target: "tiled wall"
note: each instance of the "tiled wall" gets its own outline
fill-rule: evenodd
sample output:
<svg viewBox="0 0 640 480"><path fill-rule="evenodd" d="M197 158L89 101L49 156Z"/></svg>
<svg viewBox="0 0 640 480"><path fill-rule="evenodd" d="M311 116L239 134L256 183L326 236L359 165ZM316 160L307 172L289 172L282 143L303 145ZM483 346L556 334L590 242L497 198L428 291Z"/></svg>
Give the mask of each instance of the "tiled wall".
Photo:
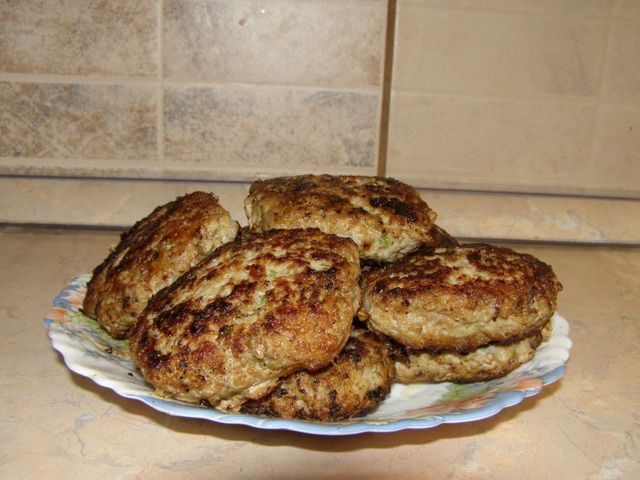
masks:
<svg viewBox="0 0 640 480"><path fill-rule="evenodd" d="M117 193L127 191L130 179L248 181L256 176L317 172L391 175L423 189L426 196L445 203L438 208L452 233L500 238L640 242L640 228L627 221L640 202L640 0L58 0L0 0L0 188L26 198L0 205L0 221L60 222L69 217L68 207L83 205L73 223L122 225L146 209L132 208L135 197L105 210L103 192L111 180ZM160 201L162 186L136 183L137 196ZM470 224L447 216L463 214L469 201L476 209ZM166 184L167 198L188 184ZM490 214L509 204L507 219ZM64 177L78 178L76 182L49 180ZM522 197L505 197L503 192L514 192ZM597 199L581 203L581 195Z"/></svg>
<svg viewBox="0 0 640 480"><path fill-rule="evenodd" d="M316 169L376 174L387 14L386 0L317 1L216 0L22 0L0 2L0 155L0 174L77 175L150 178L245 179L260 174Z"/></svg>
<svg viewBox="0 0 640 480"><path fill-rule="evenodd" d="M387 174L427 187L495 190L640 197L640 0L399 0L396 35Z"/></svg>

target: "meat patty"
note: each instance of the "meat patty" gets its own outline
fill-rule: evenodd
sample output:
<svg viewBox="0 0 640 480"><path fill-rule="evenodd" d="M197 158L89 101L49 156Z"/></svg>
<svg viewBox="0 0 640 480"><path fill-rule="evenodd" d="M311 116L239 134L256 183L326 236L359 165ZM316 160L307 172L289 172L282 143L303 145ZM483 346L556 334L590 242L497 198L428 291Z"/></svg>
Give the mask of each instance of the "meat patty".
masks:
<svg viewBox="0 0 640 480"><path fill-rule="evenodd" d="M491 343L464 354L453 351L433 354L428 351L411 351L407 353L406 359L397 361L396 366L398 382L403 383L426 382L443 382L466 383L485 381L503 377L523 364L531 360L543 339L543 334L539 331L508 344ZM552 323L548 322L549 331Z"/></svg>
<svg viewBox="0 0 640 480"><path fill-rule="evenodd" d="M458 241L446 231L442 228L435 224L434 224L428 235L428 239L425 240L418 249L428 249L440 247L443 248L455 248L459 247ZM362 275L363 275L372 270L383 268L386 268L391 262L387 262L372 260L361 260Z"/></svg>
<svg viewBox="0 0 640 480"><path fill-rule="evenodd" d="M241 409L245 413L292 419L301 419L319 421L337 421L365 415L375 410L390 392L391 386L395 377L394 348L388 340L361 327L354 328L346 345L337 358L328 366L316 372L303 371L295 373L284 379L273 392L263 399L245 403Z"/></svg>
<svg viewBox="0 0 640 480"><path fill-rule="evenodd" d="M548 322L556 307L558 293L562 287L550 266L530 255L505 248L476 244L450 249L423 249L382 269L373 269L365 273L362 280L364 295L359 316L368 322L370 328L389 337L414 350L449 351L468 352L491 342L510 342L538 331Z"/></svg>
<svg viewBox="0 0 640 480"><path fill-rule="evenodd" d="M86 315L95 319L115 338L125 338L152 295L175 280L179 276L197 263L214 249L234 239L238 231L239 225L220 204L216 195L203 192L192 192L155 209L147 216L136 223L126 232L122 234L119 242L104 261L94 269L83 304L83 310Z"/></svg>
<svg viewBox="0 0 640 480"><path fill-rule="evenodd" d="M245 209L249 225L253 231L265 231L271 229L316 227L326 232L350 238L359 246L361 258L379 261L393 261L416 249L420 244L431 239L430 234L436 215L413 187L390 178L362 176L303 175L290 177L281 177L253 182L245 202Z"/></svg>
<svg viewBox="0 0 640 480"><path fill-rule="evenodd" d="M440 248L455 248L460 246L458 241L450 234L444 229L438 225L434 224L430 231L427 239L423 241L421 246L427 247Z"/></svg>
<svg viewBox="0 0 640 480"><path fill-rule="evenodd" d="M360 272L358 248L350 239L324 233L317 229L292 229L252 234L220 247L198 265L152 297L130 336L130 354L145 378L161 396L197 403L203 402L224 410L237 411L247 399L260 399L276 386L280 378L304 369L313 371L324 367L336 357L348 339L353 319L362 298L358 282Z"/></svg>

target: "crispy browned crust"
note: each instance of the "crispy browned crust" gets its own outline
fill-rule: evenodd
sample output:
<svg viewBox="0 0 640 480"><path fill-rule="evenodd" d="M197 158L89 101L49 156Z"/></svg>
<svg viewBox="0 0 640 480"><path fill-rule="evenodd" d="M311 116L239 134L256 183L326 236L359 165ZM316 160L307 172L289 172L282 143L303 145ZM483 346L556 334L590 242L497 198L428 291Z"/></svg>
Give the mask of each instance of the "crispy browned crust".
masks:
<svg viewBox="0 0 640 480"><path fill-rule="evenodd" d="M434 224L428 234L428 238L425 239L422 244L423 247L450 248L455 248L460 246L458 240L456 239L444 229L438 225Z"/></svg>
<svg viewBox="0 0 640 480"><path fill-rule="evenodd" d="M388 395L395 377L394 346L387 340L360 327L354 329L347 343L341 353L330 365L319 371L314 372L304 371L298 372L284 379L273 392L263 399L245 403L242 409L244 413L291 419L302 419L318 421L337 421L365 415L375 410Z"/></svg>
<svg viewBox="0 0 640 480"><path fill-rule="evenodd" d="M131 355L144 377L162 395L190 402L205 402L222 409L237 410L246 399L260 398L276 385L279 378L303 369L317 370L330 363L347 341L353 318L361 299L358 281L360 270L357 246L350 240L313 229L299 230L294 229L252 234L220 248L170 286L162 290L151 299L130 337Z"/></svg>
<svg viewBox="0 0 640 480"><path fill-rule="evenodd" d="M398 360L396 364L397 374L397 381L401 383L428 382L443 382L468 383L492 380L506 375L533 358L536 350L542 342L543 335L540 331L526 337L507 344L493 343L478 348L470 352L462 354L454 351L433 354L428 351L408 351L405 359Z"/></svg>
<svg viewBox="0 0 640 480"><path fill-rule="evenodd" d="M430 234L436 215L413 187L390 178L364 176L303 175L290 177L281 177L253 182L245 202L245 208L249 224L253 231L263 231L276 228L319 228L324 231L351 238L359 246L362 258L383 261L393 261L416 249L421 243L432 240Z"/></svg>
<svg viewBox="0 0 640 480"><path fill-rule="evenodd" d="M374 269L366 273L362 280L364 296L360 317L368 322L371 329L385 335L414 350L428 349L434 352L454 350L460 352L467 352L491 342L507 342L519 339L541 329L548 321L556 308L557 294L562 288L550 266L530 255L516 252L510 249L484 245L467 245L459 248L447 249L423 249L382 269Z"/></svg>
<svg viewBox="0 0 640 480"><path fill-rule="evenodd" d="M103 262L94 269L83 304L83 313L97 320L113 337L124 338L152 295L172 282L215 248L234 239L239 228L237 223L221 205L215 195L203 192L193 192L154 209L150 214L133 225L129 230L122 234L119 243Z"/></svg>

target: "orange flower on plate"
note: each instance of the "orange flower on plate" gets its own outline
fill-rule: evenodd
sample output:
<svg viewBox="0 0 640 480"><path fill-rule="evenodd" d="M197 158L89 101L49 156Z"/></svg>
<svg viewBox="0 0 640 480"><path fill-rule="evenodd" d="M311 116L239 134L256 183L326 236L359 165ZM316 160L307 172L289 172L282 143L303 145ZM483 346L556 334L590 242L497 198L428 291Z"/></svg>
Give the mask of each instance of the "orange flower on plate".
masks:
<svg viewBox="0 0 640 480"><path fill-rule="evenodd" d="M523 391L540 390L543 388L543 381L539 378L523 378L516 383L511 386L511 390Z"/></svg>
<svg viewBox="0 0 640 480"><path fill-rule="evenodd" d="M47 314L47 320L51 320L52 322L56 322L62 324L71 322L71 320L67 314L69 312L65 309L60 307L52 307Z"/></svg>
<svg viewBox="0 0 640 480"><path fill-rule="evenodd" d="M65 290L65 294L63 298L68 301L70 306L70 310L75 312L79 312L82 306L83 300L86 294L86 287L78 287L77 289L73 289Z"/></svg>

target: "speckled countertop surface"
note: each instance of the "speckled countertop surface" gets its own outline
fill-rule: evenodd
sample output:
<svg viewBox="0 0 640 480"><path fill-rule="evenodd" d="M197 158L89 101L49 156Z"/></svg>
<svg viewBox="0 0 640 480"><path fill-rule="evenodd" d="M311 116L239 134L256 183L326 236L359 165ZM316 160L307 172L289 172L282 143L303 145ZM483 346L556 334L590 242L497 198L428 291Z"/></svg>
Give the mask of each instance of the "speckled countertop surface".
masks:
<svg viewBox="0 0 640 480"><path fill-rule="evenodd" d="M116 242L119 233L108 231L6 229L0 230L0 359L0 478L152 478L156 479L369 478L519 478L524 479L569 478L592 479L639 478L640 472L640 295L640 249L629 248L518 244L516 249L533 254L552 265L565 287L559 299L559 312L570 321L573 345L565 376L538 394L488 419L472 423L443 425L432 429L338 437L326 437L219 424L164 415L136 401L125 399L85 378L69 372L58 353L51 348L43 318L54 298L75 274L88 272L105 257L108 247Z"/></svg>

